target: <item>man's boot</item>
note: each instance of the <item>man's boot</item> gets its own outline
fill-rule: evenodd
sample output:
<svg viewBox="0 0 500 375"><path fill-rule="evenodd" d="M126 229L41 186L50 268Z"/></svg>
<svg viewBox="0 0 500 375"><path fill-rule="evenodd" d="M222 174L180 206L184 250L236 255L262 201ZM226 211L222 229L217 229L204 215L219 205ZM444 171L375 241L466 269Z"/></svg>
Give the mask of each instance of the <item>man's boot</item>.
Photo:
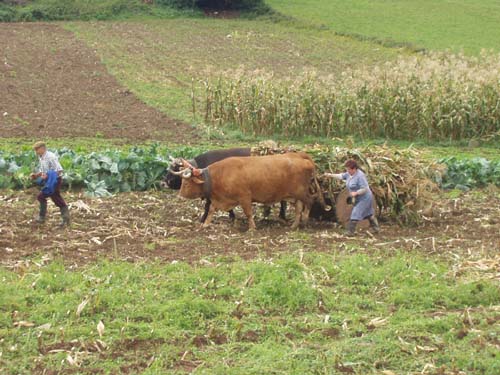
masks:
<svg viewBox="0 0 500 375"><path fill-rule="evenodd" d="M40 202L39 216L38 217L35 221L39 224L41 224L45 223L46 216L47 210L47 202Z"/></svg>
<svg viewBox="0 0 500 375"><path fill-rule="evenodd" d="M374 233L379 233L380 229L377 218L375 216L371 216L369 219L370 225Z"/></svg>
<svg viewBox="0 0 500 375"><path fill-rule="evenodd" d="M344 234L349 237L353 237L355 236L355 232L357 223L356 221L350 220L347 225L346 233Z"/></svg>
<svg viewBox="0 0 500 375"><path fill-rule="evenodd" d="M66 226L69 226L70 222L70 216L68 206L64 206L66 207L61 207L60 209L62 221L61 220L60 227L62 228Z"/></svg>

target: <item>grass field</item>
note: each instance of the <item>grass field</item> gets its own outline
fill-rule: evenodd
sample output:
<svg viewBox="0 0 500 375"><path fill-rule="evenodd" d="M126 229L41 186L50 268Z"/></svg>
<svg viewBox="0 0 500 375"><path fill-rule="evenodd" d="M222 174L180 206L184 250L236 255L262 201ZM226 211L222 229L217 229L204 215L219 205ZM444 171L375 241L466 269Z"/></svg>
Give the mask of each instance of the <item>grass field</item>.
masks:
<svg viewBox="0 0 500 375"><path fill-rule="evenodd" d="M500 4L494 0L458 0L454 1L436 0L423 0L419 1L405 0L388 1L384 0L355 0L351 1L335 0L268 0L268 4L283 14L291 16L303 22L319 27L324 26L339 33L369 39L373 38L391 45L408 44L420 49L463 51L470 54L476 54L483 49L493 49L498 52L500 41Z"/></svg>
<svg viewBox="0 0 500 375"><path fill-rule="evenodd" d="M359 254L354 246L347 255L307 253L302 255L300 251L273 259L257 259L250 261L205 260L199 266L180 263L165 265L146 263L98 262L73 272L56 261L43 266L44 260L35 260L30 267L19 266L16 272L0 269L2 306L0 313L1 352L0 363L7 373L26 374L49 369L63 373L137 373L150 374L190 372L216 374L333 374L338 373L379 374L389 370L397 373L458 374L457 368L472 374L494 375L500 371L498 356L498 324L500 296L496 282L485 280L475 281L476 275L468 271L456 272L462 266L405 252Z"/></svg>

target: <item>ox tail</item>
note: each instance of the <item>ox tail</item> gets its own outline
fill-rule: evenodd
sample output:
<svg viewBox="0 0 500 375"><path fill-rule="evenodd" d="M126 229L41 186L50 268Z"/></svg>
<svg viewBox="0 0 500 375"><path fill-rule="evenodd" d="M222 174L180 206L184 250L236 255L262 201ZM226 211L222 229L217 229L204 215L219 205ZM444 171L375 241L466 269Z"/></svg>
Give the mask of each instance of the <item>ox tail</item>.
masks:
<svg viewBox="0 0 500 375"><path fill-rule="evenodd" d="M316 164L310 155L305 152L299 152L298 154L303 158L310 161L314 167L313 175L310 187L312 198L317 200L320 204L323 209L327 212L331 211L333 207L329 205L327 205L320 185L317 173L317 169Z"/></svg>
<svg viewBox="0 0 500 375"><path fill-rule="evenodd" d="M313 175L312 184L313 197L317 199L323 209L328 212L332 210L331 206L326 204L321 186L319 182L318 177L315 170Z"/></svg>

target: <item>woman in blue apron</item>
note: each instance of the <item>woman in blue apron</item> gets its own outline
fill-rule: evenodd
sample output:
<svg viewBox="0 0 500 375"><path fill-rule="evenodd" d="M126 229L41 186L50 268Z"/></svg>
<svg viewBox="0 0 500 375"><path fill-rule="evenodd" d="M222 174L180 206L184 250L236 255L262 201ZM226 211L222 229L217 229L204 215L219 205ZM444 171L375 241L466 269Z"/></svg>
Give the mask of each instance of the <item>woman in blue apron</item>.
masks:
<svg viewBox="0 0 500 375"><path fill-rule="evenodd" d="M373 196L368 184L367 178L363 172L359 170L357 162L354 160L349 160L345 162L346 173L336 174L326 173L324 177L332 177L337 179L346 181L346 186L350 196L354 203L354 205L349 222L347 226L347 236L354 236L357 222L366 219L368 219L375 233L379 233L379 226L376 218L374 214L373 203Z"/></svg>

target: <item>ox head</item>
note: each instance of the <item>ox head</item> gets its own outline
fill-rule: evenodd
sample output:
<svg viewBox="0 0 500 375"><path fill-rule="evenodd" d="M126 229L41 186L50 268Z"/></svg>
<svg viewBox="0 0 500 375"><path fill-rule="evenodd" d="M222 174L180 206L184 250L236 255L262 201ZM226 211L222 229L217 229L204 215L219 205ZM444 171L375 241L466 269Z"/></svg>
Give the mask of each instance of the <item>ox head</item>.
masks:
<svg viewBox="0 0 500 375"><path fill-rule="evenodd" d="M178 190L181 188L182 178L176 173L184 169L183 159L170 157L171 163L163 180L160 185L165 188L169 188L174 190Z"/></svg>
<svg viewBox="0 0 500 375"><path fill-rule="evenodd" d="M193 167L190 163L183 159L180 159L182 164L178 171L169 170L169 173L179 178L181 182L179 196L189 199L203 198L204 196L203 187L204 181L202 178L202 171L199 169Z"/></svg>
<svg viewBox="0 0 500 375"><path fill-rule="evenodd" d="M329 193L323 193L323 201L317 198L313 202L309 215L310 218L320 221L330 221L332 222L337 221L336 212L334 208L334 203L330 197Z"/></svg>

